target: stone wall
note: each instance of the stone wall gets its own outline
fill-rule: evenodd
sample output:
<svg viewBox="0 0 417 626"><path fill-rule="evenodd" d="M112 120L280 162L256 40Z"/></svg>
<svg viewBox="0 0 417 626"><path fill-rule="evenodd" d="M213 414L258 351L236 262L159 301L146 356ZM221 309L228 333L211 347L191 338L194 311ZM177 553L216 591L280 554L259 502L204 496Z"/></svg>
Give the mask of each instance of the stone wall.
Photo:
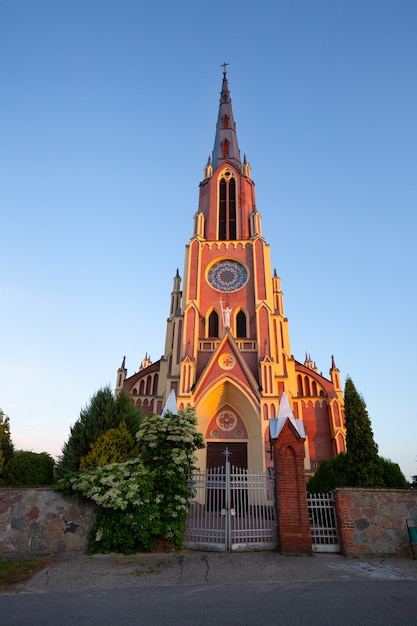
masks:
<svg viewBox="0 0 417 626"><path fill-rule="evenodd" d="M95 517L96 507L89 500L65 496L48 488L0 488L0 554L5 556L13 554L28 555L55 554L84 552L87 546L87 536ZM411 556L411 551L405 519L409 517L417 518L417 490L395 490L343 488L335 491L335 499L342 553L348 556L360 556L373 554L384 555L393 554ZM289 526L281 529L283 535L295 529ZM281 519L281 523L288 524L288 520ZM286 495L279 492L278 497ZM300 552L298 543L296 552Z"/></svg>
<svg viewBox="0 0 417 626"><path fill-rule="evenodd" d="M335 500L339 529L341 548L342 553L348 556L356 556L376 554L381 555L397 554L407 556L411 555L411 550L405 518L417 518L417 490L390 490L376 489L342 488L335 491Z"/></svg>
<svg viewBox="0 0 417 626"><path fill-rule="evenodd" d="M86 551L87 543L87 536L95 515L96 508L90 501L60 494L47 487L41 488L0 488L0 554L4 555L13 554L57 554Z"/></svg>

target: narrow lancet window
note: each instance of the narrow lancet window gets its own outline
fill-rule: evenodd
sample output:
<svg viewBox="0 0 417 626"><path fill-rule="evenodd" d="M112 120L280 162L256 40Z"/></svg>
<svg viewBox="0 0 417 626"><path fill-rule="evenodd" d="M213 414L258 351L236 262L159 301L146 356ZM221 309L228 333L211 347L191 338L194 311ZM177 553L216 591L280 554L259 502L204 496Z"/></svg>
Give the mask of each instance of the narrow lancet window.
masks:
<svg viewBox="0 0 417 626"><path fill-rule="evenodd" d="M226 176L229 174L230 178L221 177L219 184L219 210L218 233L219 240L235 240L237 237L237 221L236 182L229 172L226 172Z"/></svg>
<svg viewBox="0 0 417 626"><path fill-rule="evenodd" d="M219 334L219 318L217 312L213 310L210 314L209 316L208 323L208 336L212 338L218 338Z"/></svg>
<svg viewBox="0 0 417 626"><path fill-rule="evenodd" d="M236 317L236 334L237 338L245 338L247 337L246 316L244 312L243 311L239 311Z"/></svg>
<svg viewBox="0 0 417 626"><path fill-rule="evenodd" d="M223 240L227 239L226 234L226 182L223 177L220 182L219 195L219 239Z"/></svg>

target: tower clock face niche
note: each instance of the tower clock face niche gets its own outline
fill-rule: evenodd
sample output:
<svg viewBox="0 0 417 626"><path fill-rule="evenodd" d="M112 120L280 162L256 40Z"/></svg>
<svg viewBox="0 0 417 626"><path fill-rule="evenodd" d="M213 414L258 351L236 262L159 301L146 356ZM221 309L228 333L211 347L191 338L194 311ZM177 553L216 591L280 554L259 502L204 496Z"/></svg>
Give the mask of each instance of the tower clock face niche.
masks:
<svg viewBox="0 0 417 626"><path fill-rule="evenodd" d="M214 264L209 270L207 274L207 281L216 290L227 293L237 291L245 285L248 279L248 273L245 267L236 261L232 260L223 260Z"/></svg>

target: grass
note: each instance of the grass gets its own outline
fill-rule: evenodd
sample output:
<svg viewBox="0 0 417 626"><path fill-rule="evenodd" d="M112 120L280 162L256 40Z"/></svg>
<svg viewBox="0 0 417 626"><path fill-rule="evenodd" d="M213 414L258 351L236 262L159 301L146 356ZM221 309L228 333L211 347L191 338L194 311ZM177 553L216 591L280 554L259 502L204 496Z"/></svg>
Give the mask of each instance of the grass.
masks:
<svg viewBox="0 0 417 626"><path fill-rule="evenodd" d="M35 574L50 565L50 561L43 559L0 559L0 592L5 590L11 585L28 580Z"/></svg>

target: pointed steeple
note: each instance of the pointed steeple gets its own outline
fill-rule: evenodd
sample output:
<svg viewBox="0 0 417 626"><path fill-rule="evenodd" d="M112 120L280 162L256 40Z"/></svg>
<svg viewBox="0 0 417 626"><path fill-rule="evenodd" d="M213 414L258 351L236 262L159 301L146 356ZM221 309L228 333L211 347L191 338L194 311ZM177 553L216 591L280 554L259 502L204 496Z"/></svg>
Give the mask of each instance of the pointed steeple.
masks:
<svg viewBox="0 0 417 626"><path fill-rule="evenodd" d="M228 82L226 75L226 64L224 64L222 87L220 96L220 100L214 147L212 155L212 166L214 171L221 162L228 161L241 168L240 153L237 140L236 127L234 120Z"/></svg>
<svg viewBox="0 0 417 626"><path fill-rule="evenodd" d="M171 390L164 408L162 412L160 417L163 418L167 415L167 413L177 414L178 408L177 410L177 406L176 395L175 390L171 389Z"/></svg>
<svg viewBox="0 0 417 626"><path fill-rule="evenodd" d="M269 420L270 434L271 439L277 439L287 419L291 422L301 438L305 440L306 436L303 420L295 419L287 394L283 392L280 403L278 418L271 419Z"/></svg>

